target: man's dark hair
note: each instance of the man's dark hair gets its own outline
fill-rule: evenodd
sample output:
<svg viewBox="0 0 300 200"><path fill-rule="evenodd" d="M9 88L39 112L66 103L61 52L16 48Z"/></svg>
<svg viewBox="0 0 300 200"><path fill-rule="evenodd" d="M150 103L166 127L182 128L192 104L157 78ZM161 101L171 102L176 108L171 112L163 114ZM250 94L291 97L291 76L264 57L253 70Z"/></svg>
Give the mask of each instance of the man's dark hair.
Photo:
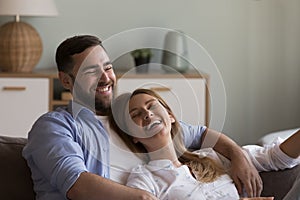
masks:
<svg viewBox="0 0 300 200"><path fill-rule="evenodd" d="M75 54L83 52L85 50L90 47L94 46L99 45L104 49L101 41L98 37L90 35L80 35L78 36L74 36L65 40L57 47L56 54L55 59L56 57L56 62L58 70L58 71L69 72L72 70L74 65L73 62L72 56Z"/></svg>

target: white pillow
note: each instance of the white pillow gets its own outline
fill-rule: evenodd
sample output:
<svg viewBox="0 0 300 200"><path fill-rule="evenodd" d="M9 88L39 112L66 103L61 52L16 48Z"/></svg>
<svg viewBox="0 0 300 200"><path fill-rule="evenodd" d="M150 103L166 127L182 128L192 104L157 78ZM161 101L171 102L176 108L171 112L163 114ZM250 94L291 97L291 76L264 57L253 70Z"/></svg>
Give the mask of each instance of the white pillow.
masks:
<svg viewBox="0 0 300 200"><path fill-rule="evenodd" d="M274 142L275 139L279 137L284 140L285 140L289 137L294 133L300 129L300 128L294 128L296 129L291 129L278 131L270 133L264 136L258 140L258 144L264 146L262 145L271 144L273 142Z"/></svg>

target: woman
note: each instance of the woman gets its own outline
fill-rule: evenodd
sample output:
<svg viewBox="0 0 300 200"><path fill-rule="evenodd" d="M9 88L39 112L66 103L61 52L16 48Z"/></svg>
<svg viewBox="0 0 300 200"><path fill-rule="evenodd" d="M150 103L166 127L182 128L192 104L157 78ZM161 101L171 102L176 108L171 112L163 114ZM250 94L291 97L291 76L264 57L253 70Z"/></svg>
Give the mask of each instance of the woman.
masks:
<svg viewBox="0 0 300 200"><path fill-rule="evenodd" d="M192 153L186 150L183 144L180 126L170 108L160 96L151 90L143 89L139 89L130 94L124 94L118 97L114 102L112 107L114 120L111 120L112 126L116 127L117 131L131 150L143 158L148 164L144 165L140 165L133 169L131 174L128 179L127 185L133 187L146 190L154 194L160 199L239 199L239 196L230 176L227 173L229 168L225 164L212 149L207 150L204 157L199 156L200 152ZM299 161L290 158L287 163L280 163L278 167L282 168L291 167ZM272 166L269 161L268 166Z"/></svg>

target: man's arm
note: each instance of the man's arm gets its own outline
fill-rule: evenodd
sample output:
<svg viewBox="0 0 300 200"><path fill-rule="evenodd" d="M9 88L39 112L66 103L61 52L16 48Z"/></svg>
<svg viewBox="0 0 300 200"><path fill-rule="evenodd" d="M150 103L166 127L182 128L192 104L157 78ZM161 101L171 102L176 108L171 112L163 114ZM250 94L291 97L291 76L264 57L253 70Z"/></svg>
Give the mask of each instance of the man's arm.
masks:
<svg viewBox="0 0 300 200"><path fill-rule="evenodd" d="M213 149L227 158L231 161L231 171L230 169L231 176L240 194L242 194L243 190L243 186L244 186L249 197L256 197L260 196L262 189L262 181L260 177L258 172L252 163L247 159L240 146L235 143L235 142L225 135L217 131L207 128L202 138L202 145L209 146L213 147Z"/></svg>
<svg viewBox="0 0 300 200"><path fill-rule="evenodd" d="M117 183L102 177L88 172L82 172L76 182L72 186L67 193L67 197L72 200L87 200L85 199L94 200L102 200L110 199L119 200L123 199L126 200L130 199L135 200L159 200L151 194L145 191L133 188L128 187Z"/></svg>

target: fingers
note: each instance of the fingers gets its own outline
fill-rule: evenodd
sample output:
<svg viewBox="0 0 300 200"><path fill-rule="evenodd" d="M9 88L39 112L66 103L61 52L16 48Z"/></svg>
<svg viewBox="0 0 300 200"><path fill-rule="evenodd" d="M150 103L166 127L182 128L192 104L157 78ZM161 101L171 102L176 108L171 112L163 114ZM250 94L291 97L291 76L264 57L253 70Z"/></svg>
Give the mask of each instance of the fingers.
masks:
<svg viewBox="0 0 300 200"><path fill-rule="evenodd" d="M242 182L244 183L244 186L248 197L253 197L255 196L254 191L255 185L253 185L253 180L250 180Z"/></svg>
<svg viewBox="0 0 300 200"><path fill-rule="evenodd" d="M233 180L240 195L245 195L245 191L247 195L249 197L251 197L260 196L262 189L262 181L260 176L257 170L254 166L246 157L241 156L239 157L235 157L235 159L231 161L231 168L230 170L231 176Z"/></svg>
<svg viewBox="0 0 300 200"><path fill-rule="evenodd" d="M237 176L233 176L235 177L232 177L234 183L237 189L239 194L242 195L243 193L243 185L239 178Z"/></svg>
<svg viewBox="0 0 300 200"><path fill-rule="evenodd" d="M243 189L245 189L245 193L246 191L248 197L253 197L260 196L263 186L262 181L259 175L255 176L251 175L253 176L245 176L247 177L243 179L239 179L241 178L237 176L232 176L232 178L237 189L239 194L242 195L243 195Z"/></svg>
<svg viewBox="0 0 300 200"><path fill-rule="evenodd" d="M252 193L253 197L259 197L262 191L263 185L262 180L258 173L259 172L252 174L251 179L251 183Z"/></svg>
<svg viewBox="0 0 300 200"><path fill-rule="evenodd" d="M252 193L252 197L258 196L257 193L257 187L256 182L257 182L255 178L253 177L251 177L251 183Z"/></svg>
<svg viewBox="0 0 300 200"><path fill-rule="evenodd" d="M262 191L263 186L262 181L260 177L261 176L257 176L255 177L251 177L250 180L246 181L244 179L243 184L243 185L246 191L248 197L256 197L260 196L260 195Z"/></svg>
<svg viewBox="0 0 300 200"><path fill-rule="evenodd" d="M146 191L140 189L136 189L137 198L133 198L136 199L151 200L160 200L152 194Z"/></svg>
<svg viewBox="0 0 300 200"><path fill-rule="evenodd" d="M255 187L256 185L256 192L255 196L260 196L262 192L263 188L263 183L261 178L258 174L258 176L256 180Z"/></svg>

